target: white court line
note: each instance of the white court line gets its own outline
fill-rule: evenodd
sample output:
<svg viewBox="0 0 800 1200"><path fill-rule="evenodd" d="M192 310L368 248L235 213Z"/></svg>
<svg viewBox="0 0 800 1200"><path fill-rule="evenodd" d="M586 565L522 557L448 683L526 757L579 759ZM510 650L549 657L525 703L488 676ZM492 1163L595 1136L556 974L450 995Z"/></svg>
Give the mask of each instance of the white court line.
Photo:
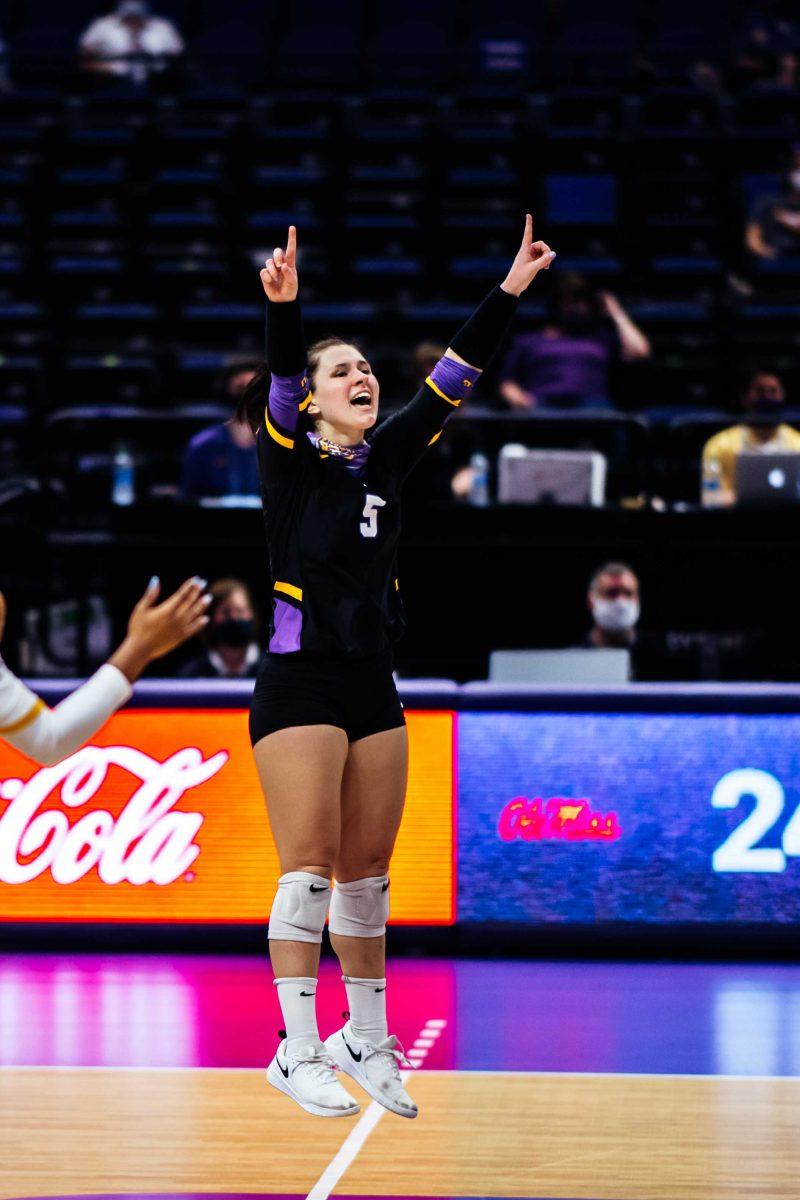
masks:
<svg viewBox="0 0 800 1200"><path fill-rule="evenodd" d="M369 1135L387 1110L375 1101L371 1101L369 1106L308 1194L306 1200L327 1200L336 1185L354 1160ZM411 1072L401 1072L401 1077L405 1080Z"/></svg>
<svg viewBox="0 0 800 1200"><path fill-rule="evenodd" d="M308 1193L306 1200L326 1200L355 1159L368 1137L387 1110L375 1101L371 1101L370 1105L347 1137L337 1153ZM428 1021L420 1032L420 1037L430 1025L434 1024L443 1030L447 1021ZM410 1071L401 1071L400 1075L404 1085L414 1072Z"/></svg>

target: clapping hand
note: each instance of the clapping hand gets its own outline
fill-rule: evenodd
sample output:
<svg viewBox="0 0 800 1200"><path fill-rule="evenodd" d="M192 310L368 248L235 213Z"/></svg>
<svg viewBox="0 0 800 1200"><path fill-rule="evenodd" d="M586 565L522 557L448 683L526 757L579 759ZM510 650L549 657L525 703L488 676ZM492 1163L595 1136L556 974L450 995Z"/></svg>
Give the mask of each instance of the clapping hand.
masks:
<svg viewBox="0 0 800 1200"><path fill-rule="evenodd" d="M292 301L296 299L298 292L298 277L296 267L296 246L297 242L296 227L292 225L288 231L287 247L285 251L279 247L275 248L272 258L268 259L260 273L261 282L268 300L275 303Z"/></svg>
<svg viewBox="0 0 800 1200"><path fill-rule="evenodd" d="M526 214L525 230L519 250L505 280L501 285L506 292L518 296L526 290L540 270L549 268L556 255L544 241L533 241L533 219L531 214Z"/></svg>

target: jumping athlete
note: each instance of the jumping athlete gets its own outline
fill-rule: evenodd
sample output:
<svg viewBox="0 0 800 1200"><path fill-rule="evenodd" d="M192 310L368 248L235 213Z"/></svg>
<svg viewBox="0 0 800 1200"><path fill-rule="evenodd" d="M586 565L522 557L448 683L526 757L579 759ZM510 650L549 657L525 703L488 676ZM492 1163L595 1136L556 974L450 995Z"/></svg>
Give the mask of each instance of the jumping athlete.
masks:
<svg viewBox="0 0 800 1200"><path fill-rule="evenodd" d="M515 313L519 296L555 256L544 242L532 240L532 218L528 214L522 244L507 275L460 330L413 400L377 428L379 384L361 348L339 338L326 339L306 351L299 308L295 226L290 226L286 251L278 247L260 274L267 300L267 350L271 381L264 409L265 371L251 381L243 400L257 437L269 555L274 588L269 647L260 668L251 705L250 733L282 872L269 920L270 955L286 1030L267 1072L268 1081L314 1115L334 1117L356 1114L360 1108L334 1076L337 1067L355 1079L371 1097L399 1116L416 1117L418 1109L404 1087L399 1066L410 1066L396 1037L388 1034L386 1014L385 936L389 907L389 863L402 814L407 780L407 741L403 710L393 680L392 648L404 629L396 566L402 483L476 382ZM323 926L329 913L330 940L342 966L350 1018L322 1044L317 1027L315 999Z"/></svg>
<svg viewBox="0 0 800 1200"><path fill-rule="evenodd" d="M126 637L107 662L89 679L51 710L0 660L0 737L39 764L53 765L74 752L105 723L132 694L132 684L150 662L164 655L200 631L208 623L207 610L211 598L203 593L207 582L196 577L187 581L163 603L156 605L160 589L159 578L153 577L131 614ZM0 592L0 641L4 630L6 610L4 597Z"/></svg>

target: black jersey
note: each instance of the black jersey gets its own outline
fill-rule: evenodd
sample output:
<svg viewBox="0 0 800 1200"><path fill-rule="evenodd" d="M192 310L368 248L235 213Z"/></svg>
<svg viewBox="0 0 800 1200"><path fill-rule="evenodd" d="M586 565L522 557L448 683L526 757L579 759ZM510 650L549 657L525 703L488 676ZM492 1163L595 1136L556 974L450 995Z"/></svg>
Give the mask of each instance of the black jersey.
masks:
<svg viewBox="0 0 800 1200"><path fill-rule="evenodd" d="M514 314L517 298L496 287L451 342L452 353L442 358L412 400L371 432L360 446L343 449L319 439L306 412L312 396L305 370L305 347L297 301L268 305L268 342L272 380L257 443L273 589L269 650L277 654L305 652L335 657L362 657L381 653L393 645L403 632L404 622L397 570L397 552L401 526L400 499L404 480L427 447L438 439L446 422L472 388Z"/></svg>
<svg viewBox="0 0 800 1200"><path fill-rule="evenodd" d="M273 380L264 421L257 437L267 535L274 592L269 648L274 654L306 651L333 656L366 656L384 651L402 635L404 624L396 561L401 526L400 498L403 481L424 450L437 439L460 399L446 396L432 376L411 401L374 430L364 444L344 453L314 435L304 411L310 399L307 378Z"/></svg>

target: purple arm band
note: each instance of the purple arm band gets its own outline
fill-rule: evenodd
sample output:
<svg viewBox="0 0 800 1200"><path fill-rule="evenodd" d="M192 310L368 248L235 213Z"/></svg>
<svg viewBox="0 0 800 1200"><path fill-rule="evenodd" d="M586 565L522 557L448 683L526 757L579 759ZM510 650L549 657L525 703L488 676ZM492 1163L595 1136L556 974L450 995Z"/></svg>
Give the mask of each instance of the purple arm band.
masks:
<svg viewBox="0 0 800 1200"><path fill-rule="evenodd" d="M453 401L460 401L471 393L481 374L481 370L457 361L448 357L442 357L434 368L429 377L430 382L449 399Z"/></svg>
<svg viewBox="0 0 800 1200"><path fill-rule="evenodd" d="M272 374L269 392L268 405L270 415L288 434L295 431L299 415L299 406L309 393L308 377L305 373L288 377L279 377Z"/></svg>

